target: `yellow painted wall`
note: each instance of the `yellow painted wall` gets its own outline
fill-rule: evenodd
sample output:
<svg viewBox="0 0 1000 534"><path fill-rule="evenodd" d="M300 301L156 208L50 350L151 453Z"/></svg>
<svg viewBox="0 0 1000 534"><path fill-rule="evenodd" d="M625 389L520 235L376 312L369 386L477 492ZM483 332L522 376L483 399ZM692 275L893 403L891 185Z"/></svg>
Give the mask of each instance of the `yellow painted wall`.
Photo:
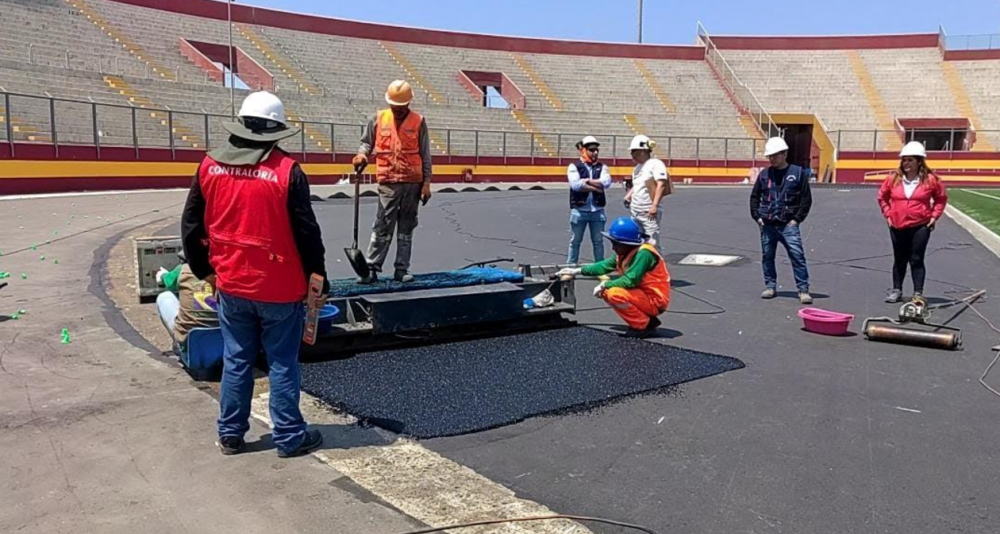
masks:
<svg viewBox="0 0 1000 534"><path fill-rule="evenodd" d="M927 166L934 170L951 169L996 169L1000 168L1000 160L993 159L971 160L965 160L927 159ZM869 159L842 159L837 162L837 169L880 169L889 170L898 167L898 160L884 160Z"/></svg>
<svg viewBox="0 0 1000 534"><path fill-rule="evenodd" d="M771 113L772 118L777 124L813 125L813 139L820 151L819 164L819 169L817 169L818 180L822 180L829 169L833 180L836 181L836 150L834 145L823 125L813 114L799 113Z"/></svg>
<svg viewBox="0 0 1000 534"><path fill-rule="evenodd" d="M199 163L185 162L123 162L75 161L0 160L0 179L27 178L85 178L194 176ZM509 176L566 176L566 166L464 165L436 165L433 170L437 176L460 176L465 168L472 168L474 175ZM741 177L747 175L747 169L739 167L688 167L672 166L668 171L677 178L720 177ZM302 167L307 175L322 176L333 176L352 173L352 166L348 164L316 163L302 163ZM631 175L633 168L628 166L610 167L612 175L618 177Z"/></svg>

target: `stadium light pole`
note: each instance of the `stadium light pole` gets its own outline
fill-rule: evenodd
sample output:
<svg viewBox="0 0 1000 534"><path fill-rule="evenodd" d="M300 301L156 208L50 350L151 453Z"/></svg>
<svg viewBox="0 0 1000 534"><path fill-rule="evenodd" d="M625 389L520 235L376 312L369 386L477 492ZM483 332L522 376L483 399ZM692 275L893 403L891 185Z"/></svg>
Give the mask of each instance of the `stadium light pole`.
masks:
<svg viewBox="0 0 1000 534"><path fill-rule="evenodd" d="M234 79L233 32L232 9L232 0L227 0L227 7L229 30L229 78L231 98L231 118L235 119L236 114L235 109L235 86Z"/></svg>
<svg viewBox="0 0 1000 534"><path fill-rule="evenodd" d="M638 14L637 12L638 20L638 43L642 44L643 40L643 0L638 0Z"/></svg>

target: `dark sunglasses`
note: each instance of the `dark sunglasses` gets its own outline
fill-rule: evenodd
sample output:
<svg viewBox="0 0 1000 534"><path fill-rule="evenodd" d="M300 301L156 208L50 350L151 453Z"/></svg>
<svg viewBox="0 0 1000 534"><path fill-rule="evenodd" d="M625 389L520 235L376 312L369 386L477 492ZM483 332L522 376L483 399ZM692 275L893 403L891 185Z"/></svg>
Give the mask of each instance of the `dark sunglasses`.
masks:
<svg viewBox="0 0 1000 534"><path fill-rule="evenodd" d="M600 148L598 147L585 147L586 150L592 152L596 152L600 151Z"/></svg>
<svg viewBox="0 0 1000 534"><path fill-rule="evenodd" d="M245 127L255 133L263 132L268 133L274 131L279 131L285 128L282 124L276 121L254 117L244 117L240 119Z"/></svg>

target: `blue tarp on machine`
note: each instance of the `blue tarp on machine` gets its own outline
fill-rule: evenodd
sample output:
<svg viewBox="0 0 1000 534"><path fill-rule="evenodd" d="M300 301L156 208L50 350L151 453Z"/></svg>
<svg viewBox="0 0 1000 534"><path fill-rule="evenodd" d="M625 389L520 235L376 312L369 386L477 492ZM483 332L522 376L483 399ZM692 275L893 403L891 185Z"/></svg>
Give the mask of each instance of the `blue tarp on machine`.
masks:
<svg viewBox="0 0 1000 534"><path fill-rule="evenodd" d="M414 275L414 281L405 284L394 281L391 275L379 279L375 284L367 285L358 284L355 279L344 279L330 280L330 298L345 298L376 294L394 293L419 290L462 287L506 282L515 283L520 283L524 281L524 276L520 273L492 267L475 267L460 270Z"/></svg>

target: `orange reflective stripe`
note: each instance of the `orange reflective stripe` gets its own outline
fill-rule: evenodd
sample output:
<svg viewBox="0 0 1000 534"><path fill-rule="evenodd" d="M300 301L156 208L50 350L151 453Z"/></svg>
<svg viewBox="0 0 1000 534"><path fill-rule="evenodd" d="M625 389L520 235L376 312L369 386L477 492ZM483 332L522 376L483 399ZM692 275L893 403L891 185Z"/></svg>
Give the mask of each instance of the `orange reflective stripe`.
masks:
<svg viewBox="0 0 1000 534"><path fill-rule="evenodd" d="M423 164L420 152L419 130L424 117L411 110L403 122L397 125L390 108L379 111L375 136L375 147L377 171L377 179L379 183L408 182L422 182L422 170Z"/></svg>
<svg viewBox="0 0 1000 534"><path fill-rule="evenodd" d="M645 250L654 254L658 259L657 264L652 270L646 273L640 281L636 289L640 289L646 292L655 295L659 301L658 305L662 305L664 311L670 300L670 277L669 272L666 267L665 261L655 247L649 244L644 244L636 248L624 259L619 258L617 268L619 276L624 274L634 259L639 250Z"/></svg>

